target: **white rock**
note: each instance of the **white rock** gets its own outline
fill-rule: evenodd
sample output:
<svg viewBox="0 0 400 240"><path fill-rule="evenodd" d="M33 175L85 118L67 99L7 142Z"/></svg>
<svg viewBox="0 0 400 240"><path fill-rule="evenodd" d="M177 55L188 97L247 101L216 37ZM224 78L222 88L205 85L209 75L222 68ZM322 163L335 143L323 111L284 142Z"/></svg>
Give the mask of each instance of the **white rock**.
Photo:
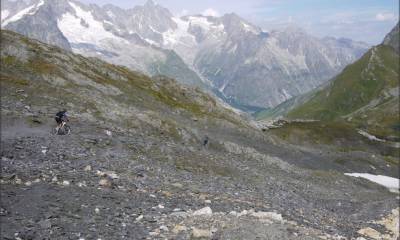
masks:
<svg viewBox="0 0 400 240"><path fill-rule="evenodd" d="M175 225L175 226L172 231L174 234L178 234L183 231L187 231L187 227L182 225Z"/></svg>
<svg viewBox="0 0 400 240"><path fill-rule="evenodd" d="M238 213L236 211L233 211L229 212L229 215L238 216Z"/></svg>
<svg viewBox="0 0 400 240"><path fill-rule="evenodd" d="M70 182L66 180L64 180L62 184L64 186L69 186L70 184Z"/></svg>
<svg viewBox="0 0 400 240"><path fill-rule="evenodd" d="M16 184L18 185L22 184L22 180L18 178L16 178L15 181Z"/></svg>
<svg viewBox="0 0 400 240"><path fill-rule="evenodd" d="M210 204L211 204L211 200L205 200L205 203Z"/></svg>
<svg viewBox="0 0 400 240"><path fill-rule="evenodd" d="M193 228L192 231L192 236L195 238L211 238L212 234L210 230L201 229Z"/></svg>
<svg viewBox="0 0 400 240"><path fill-rule="evenodd" d="M109 130L105 130L106 135L111 137L112 136L112 132Z"/></svg>
<svg viewBox="0 0 400 240"><path fill-rule="evenodd" d="M105 178L104 178L99 181L99 185L103 187L112 187L112 184L110 180Z"/></svg>
<svg viewBox="0 0 400 240"><path fill-rule="evenodd" d="M212 215L212 209L210 207L206 207L195 211L193 214L193 216L206 215Z"/></svg>
<svg viewBox="0 0 400 240"><path fill-rule="evenodd" d="M143 215L138 216L135 220L138 221L139 221L143 219Z"/></svg>
<svg viewBox="0 0 400 240"><path fill-rule="evenodd" d="M164 225L162 225L161 227L160 225L160 230L167 232L169 231L168 227Z"/></svg>
<svg viewBox="0 0 400 240"><path fill-rule="evenodd" d="M270 220L279 222L283 222L283 219L281 214L279 214L272 212L255 212L250 215L257 218L258 218L262 220Z"/></svg>
<svg viewBox="0 0 400 240"><path fill-rule="evenodd" d="M164 209L164 206L160 204L159 203L158 208L163 209Z"/></svg>
<svg viewBox="0 0 400 240"><path fill-rule="evenodd" d="M28 181L26 182L25 183L26 186L31 186L32 184L32 182L30 181Z"/></svg>
<svg viewBox="0 0 400 240"><path fill-rule="evenodd" d="M92 171L92 167L89 165L87 165L84 169L84 171Z"/></svg>

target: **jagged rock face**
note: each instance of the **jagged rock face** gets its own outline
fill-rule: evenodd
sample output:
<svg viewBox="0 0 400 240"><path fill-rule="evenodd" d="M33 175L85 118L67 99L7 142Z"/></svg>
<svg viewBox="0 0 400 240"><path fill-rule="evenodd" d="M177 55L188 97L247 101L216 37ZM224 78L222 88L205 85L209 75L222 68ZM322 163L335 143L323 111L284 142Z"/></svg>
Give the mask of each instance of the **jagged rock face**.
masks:
<svg viewBox="0 0 400 240"><path fill-rule="evenodd" d="M397 23L397 24L392 30L385 38L383 42L384 45L388 45L394 48L397 53L400 54L400 48L399 44L400 39L399 32L399 23Z"/></svg>
<svg viewBox="0 0 400 240"><path fill-rule="evenodd" d="M343 39L317 39L297 28L290 28L279 31L265 32L258 27L244 20L234 13L218 17L209 17L198 15L187 16L179 18L172 15L169 10L151 1L142 6L127 10L111 5L100 7L94 4L86 5L73 0L36 0L29 3L19 3L14 8L5 0L5 9L10 12L2 20L2 27L15 31L36 39L68 49L86 56L99 57L110 62L124 65L151 75L162 74L175 78L182 83L215 89L223 98L239 106L272 107L292 97L306 92L327 81L347 65L359 58L368 49L365 44ZM29 11L21 15L28 7L32 7Z"/></svg>
<svg viewBox="0 0 400 240"><path fill-rule="evenodd" d="M226 96L234 98L242 104L263 107L272 107L292 97L306 92L325 82L348 64L359 58L364 51L364 46L342 46L336 41L326 43L310 36L298 29L288 29L284 31L267 33L258 32L256 28L250 30L245 34L230 33L225 40L211 48L200 51L195 63L197 68L209 78Z"/></svg>
<svg viewBox="0 0 400 240"><path fill-rule="evenodd" d="M9 22L5 27L10 30L20 33L31 38L38 39L46 43L52 44L71 51L71 46L67 39L59 29L57 23L57 15L67 11L71 9L68 4L63 1L54 1L50 2L36 1L37 2L30 6L34 6L30 12L22 17L20 20Z"/></svg>

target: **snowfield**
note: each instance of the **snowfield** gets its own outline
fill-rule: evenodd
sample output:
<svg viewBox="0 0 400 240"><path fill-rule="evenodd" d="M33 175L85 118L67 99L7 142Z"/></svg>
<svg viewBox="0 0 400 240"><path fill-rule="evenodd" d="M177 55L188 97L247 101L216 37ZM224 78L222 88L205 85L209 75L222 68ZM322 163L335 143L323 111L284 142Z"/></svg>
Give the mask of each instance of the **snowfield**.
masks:
<svg viewBox="0 0 400 240"><path fill-rule="evenodd" d="M389 191L397 193L399 193L399 179L381 175L376 175L365 173L345 173L345 175L355 177L360 177L376 183L385 187L389 189Z"/></svg>

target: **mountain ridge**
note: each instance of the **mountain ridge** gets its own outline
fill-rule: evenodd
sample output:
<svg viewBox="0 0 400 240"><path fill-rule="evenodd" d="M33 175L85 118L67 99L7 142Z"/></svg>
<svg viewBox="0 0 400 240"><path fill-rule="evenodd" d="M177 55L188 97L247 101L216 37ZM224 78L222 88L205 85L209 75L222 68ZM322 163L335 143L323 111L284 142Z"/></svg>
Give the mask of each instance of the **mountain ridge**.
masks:
<svg viewBox="0 0 400 240"><path fill-rule="evenodd" d="M357 59L366 48L363 43L346 43L333 39L328 42L308 35L303 31L299 35L289 31L265 32L235 14L226 14L221 17L209 17L197 15L174 17L168 9L150 2L142 6L124 9L108 4L101 7L94 4L86 5L79 2L66 0L46 1L35 0L31 2L33 7L28 14L20 16L9 23L12 14L2 19L2 27L40 40L46 43L54 44L87 56L98 57L110 62L124 65L151 75L163 74L175 78L182 83L218 91L237 106L272 107L290 98L311 90L337 73L346 65ZM169 71L158 71L160 64L165 66ZM173 65L169 65L168 58L174 55ZM171 55L169 50L176 53ZM312 46L306 42L313 42ZM19 13L9 10L15 14Z"/></svg>
<svg viewBox="0 0 400 240"><path fill-rule="evenodd" d="M398 107L399 93L398 89L399 85L398 81L400 69L398 49L398 42L389 39L399 35L398 23L381 44L370 49L361 59L346 67L342 73L332 79L329 85L318 91L304 103L291 110L287 115L290 118L297 118L314 119L327 121L343 119L360 127L364 128L381 137L398 136L398 116L399 112Z"/></svg>

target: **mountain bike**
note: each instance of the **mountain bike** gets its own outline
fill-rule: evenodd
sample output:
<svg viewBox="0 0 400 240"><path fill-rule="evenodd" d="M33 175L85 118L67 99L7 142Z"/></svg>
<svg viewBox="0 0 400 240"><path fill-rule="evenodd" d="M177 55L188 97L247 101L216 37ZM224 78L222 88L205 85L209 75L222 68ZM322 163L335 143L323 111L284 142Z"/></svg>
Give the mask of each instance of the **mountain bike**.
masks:
<svg viewBox="0 0 400 240"><path fill-rule="evenodd" d="M56 126L58 127L52 129L52 134L57 135L66 135L70 134L71 130L71 127L70 126L65 123L67 122L63 122L60 127Z"/></svg>

